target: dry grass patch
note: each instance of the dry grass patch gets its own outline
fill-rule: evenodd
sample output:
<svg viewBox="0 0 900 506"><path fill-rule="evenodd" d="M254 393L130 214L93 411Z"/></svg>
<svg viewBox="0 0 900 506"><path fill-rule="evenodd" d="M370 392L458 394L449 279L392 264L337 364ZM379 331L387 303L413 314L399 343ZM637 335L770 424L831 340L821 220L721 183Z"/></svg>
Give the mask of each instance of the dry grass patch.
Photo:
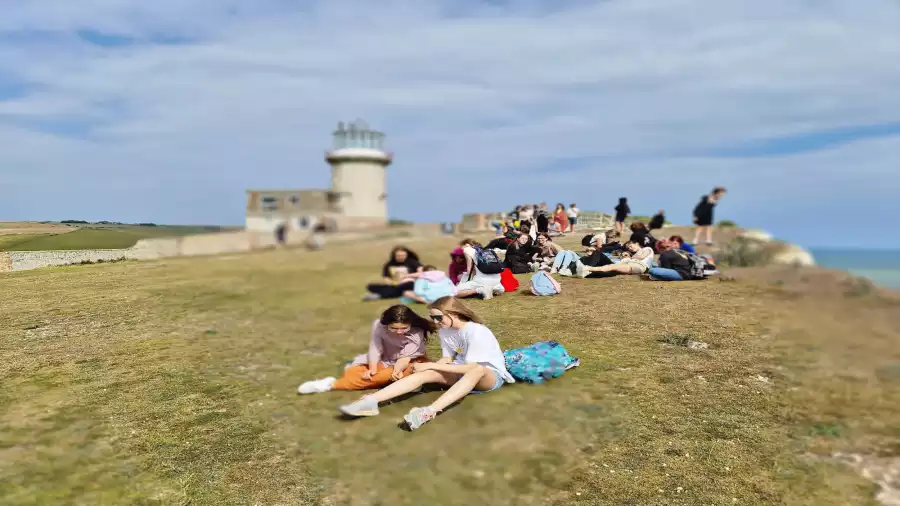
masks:
<svg viewBox="0 0 900 506"><path fill-rule="evenodd" d="M335 407L356 397L352 392L298 397L294 389L302 380L336 374L347 360L366 349L368 327L385 305L358 302L365 282L375 278L391 243L358 249L342 246L315 253L287 250L246 255L238 259L176 259L159 262L59 268L3 275L0 381L0 424L0 501L4 504L356 504L360 505L479 504L803 504L814 505L873 504L874 485L847 466L806 457L842 451L870 454L900 447L900 376L890 373L900 364L894 307L869 304L866 297L795 295L751 281L656 283L626 277L598 280L563 279L563 294L549 299L508 294L491 301L472 301L507 349L554 338L582 360L582 366L542 386L517 384L463 402L414 434L399 429L403 413L438 396L435 391L384 407L381 417L351 422L338 421ZM425 261L444 266L451 241L416 246ZM709 343L709 350L684 347L676 337Z"/></svg>

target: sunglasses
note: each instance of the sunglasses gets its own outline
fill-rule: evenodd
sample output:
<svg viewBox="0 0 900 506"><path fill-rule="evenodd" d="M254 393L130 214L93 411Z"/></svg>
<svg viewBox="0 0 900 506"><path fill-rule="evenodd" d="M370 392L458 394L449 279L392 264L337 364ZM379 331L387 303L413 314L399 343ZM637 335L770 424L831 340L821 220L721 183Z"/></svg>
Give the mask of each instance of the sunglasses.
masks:
<svg viewBox="0 0 900 506"><path fill-rule="evenodd" d="M431 319L434 321L439 323L443 321L444 315L430 315Z"/></svg>

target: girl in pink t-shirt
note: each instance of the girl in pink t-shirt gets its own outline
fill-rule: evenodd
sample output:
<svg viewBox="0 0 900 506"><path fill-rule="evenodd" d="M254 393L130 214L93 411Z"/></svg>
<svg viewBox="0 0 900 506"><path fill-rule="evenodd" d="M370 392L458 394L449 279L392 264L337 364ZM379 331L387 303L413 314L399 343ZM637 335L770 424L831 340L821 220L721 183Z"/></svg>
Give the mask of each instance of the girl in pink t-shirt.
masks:
<svg viewBox="0 0 900 506"><path fill-rule="evenodd" d="M383 312L379 320L373 323L368 353L356 357L339 378L330 377L301 384L298 389L299 394L323 393L332 390L363 390L383 387L411 373L411 364L428 361L426 354L426 344L428 335L436 331L435 323L424 318L405 305L393 305Z"/></svg>

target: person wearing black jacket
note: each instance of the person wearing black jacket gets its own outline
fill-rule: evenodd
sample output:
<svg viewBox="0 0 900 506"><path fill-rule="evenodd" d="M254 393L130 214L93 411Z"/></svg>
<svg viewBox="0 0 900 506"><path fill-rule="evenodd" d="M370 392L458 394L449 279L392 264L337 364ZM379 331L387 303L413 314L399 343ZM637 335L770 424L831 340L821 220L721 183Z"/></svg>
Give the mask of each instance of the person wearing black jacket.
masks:
<svg viewBox="0 0 900 506"><path fill-rule="evenodd" d="M545 202L542 202L536 212L537 233L549 233L549 228L550 212Z"/></svg>
<svg viewBox="0 0 900 506"><path fill-rule="evenodd" d="M722 187L717 187L709 194L703 196L693 211L693 222L697 227L693 241L694 245L699 243L701 233L705 230L706 240L706 245L712 245L712 226L714 222L714 209L716 205L721 198L726 193L726 189Z"/></svg>
<svg viewBox="0 0 900 506"><path fill-rule="evenodd" d="M504 264L514 274L524 274L532 271L531 266L536 249L534 246L530 237L527 233L522 233L515 242L511 243L507 249Z"/></svg>
<svg viewBox="0 0 900 506"><path fill-rule="evenodd" d="M632 234L629 241L638 243L642 247L648 247L656 249L656 239L651 234L646 225L642 222L635 222L630 225L630 227Z"/></svg>
<svg viewBox="0 0 900 506"><path fill-rule="evenodd" d="M663 210L659 210L657 214L653 216L648 224L648 227L650 231L658 229L662 229L665 223L665 216Z"/></svg>
<svg viewBox="0 0 900 506"><path fill-rule="evenodd" d="M615 218L615 230L621 233L624 232L624 222L627 217L631 212L630 208L627 202L627 198L623 197L619 199L619 203L615 208L616 213Z"/></svg>

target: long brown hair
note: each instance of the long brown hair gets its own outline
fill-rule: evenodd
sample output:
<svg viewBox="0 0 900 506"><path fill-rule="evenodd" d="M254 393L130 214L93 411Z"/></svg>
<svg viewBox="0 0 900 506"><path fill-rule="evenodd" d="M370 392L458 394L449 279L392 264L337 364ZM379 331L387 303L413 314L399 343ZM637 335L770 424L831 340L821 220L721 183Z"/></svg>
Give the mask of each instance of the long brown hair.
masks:
<svg viewBox="0 0 900 506"><path fill-rule="evenodd" d="M436 300L427 307L430 309L435 309L441 311L442 313L449 314L464 321L484 324L484 321L458 299L451 296L446 296Z"/></svg>
<svg viewBox="0 0 900 506"><path fill-rule="evenodd" d="M394 323L408 324L413 328L420 328L425 334L426 340L429 334L436 332L437 328L436 324L429 319L424 318L406 305L398 304L390 307L383 312L379 320L382 325L387 326Z"/></svg>

